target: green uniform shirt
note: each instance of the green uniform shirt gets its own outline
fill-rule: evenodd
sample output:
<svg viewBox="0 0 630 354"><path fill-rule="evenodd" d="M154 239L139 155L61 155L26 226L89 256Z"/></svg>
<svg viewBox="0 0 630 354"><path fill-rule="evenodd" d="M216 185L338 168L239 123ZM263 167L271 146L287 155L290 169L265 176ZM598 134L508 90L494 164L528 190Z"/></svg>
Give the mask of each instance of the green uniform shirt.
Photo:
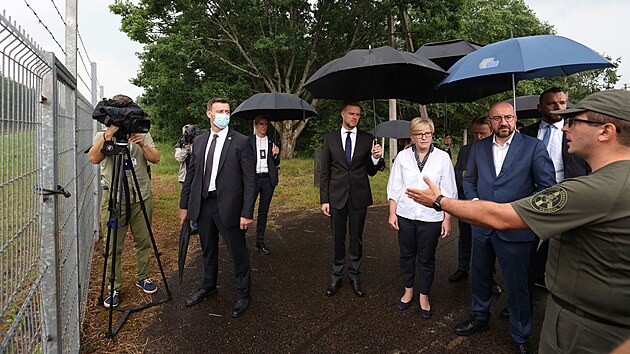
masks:
<svg viewBox="0 0 630 354"><path fill-rule="evenodd" d="M612 163L601 168L590 175L566 180L555 186L546 189L532 196L510 203L522 219L541 239L550 240L548 259L546 269L546 284L552 294L588 313L621 324L630 324L630 161L626 160Z"/></svg>
<svg viewBox="0 0 630 354"><path fill-rule="evenodd" d="M148 175L147 168L148 162L145 157L141 148L137 144L129 143L130 153L140 188L141 195L145 201L151 196L151 181ZM104 160L100 163L101 177L101 184L104 186L110 187L112 178L114 156L106 156ZM127 171L126 174L129 185L129 187L135 192L131 194L131 201L136 202L137 195L131 171ZM145 144L151 147L155 147L155 144L150 134L150 133L142 134ZM103 139L104 131L102 131L95 134L93 141L95 143L98 141Z"/></svg>

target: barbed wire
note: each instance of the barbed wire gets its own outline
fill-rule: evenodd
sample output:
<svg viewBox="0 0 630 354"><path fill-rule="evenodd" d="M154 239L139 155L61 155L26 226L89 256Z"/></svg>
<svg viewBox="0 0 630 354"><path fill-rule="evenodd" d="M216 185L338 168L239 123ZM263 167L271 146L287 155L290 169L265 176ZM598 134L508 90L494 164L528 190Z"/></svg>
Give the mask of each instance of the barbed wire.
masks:
<svg viewBox="0 0 630 354"><path fill-rule="evenodd" d="M87 85L87 84L84 80L82 76L77 73L77 76L79 80L91 95L91 92L92 94L91 87Z"/></svg>
<svg viewBox="0 0 630 354"><path fill-rule="evenodd" d="M37 13L30 5L27 0L24 0L24 1L26 5L31 11L34 14L38 21L46 30L60 49L64 55L68 55L67 54L64 49L56 38L51 31L41 19Z"/></svg>
<svg viewBox="0 0 630 354"><path fill-rule="evenodd" d="M92 62L90 58L86 48L80 32L78 27L77 26L77 31L80 42L88 60L88 62Z"/></svg>
<svg viewBox="0 0 630 354"><path fill-rule="evenodd" d="M57 13L61 19L62 22L66 27L67 25L57 6L54 1L55 0L50 0L52 3Z"/></svg>
<svg viewBox="0 0 630 354"><path fill-rule="evenodd" d="M89 79L92 80L91 75L91 71L88 70L86 64L80 51L77 51L77 53L84 69Z"/></svg>

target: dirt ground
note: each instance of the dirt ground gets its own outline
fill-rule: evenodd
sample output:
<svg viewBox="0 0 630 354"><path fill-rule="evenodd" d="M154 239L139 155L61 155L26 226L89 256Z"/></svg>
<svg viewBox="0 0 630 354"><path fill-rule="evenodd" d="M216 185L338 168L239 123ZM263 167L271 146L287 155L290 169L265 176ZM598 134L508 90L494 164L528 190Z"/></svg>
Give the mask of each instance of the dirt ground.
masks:
<svg viewBox="0 0 630 354"><path fill-rule="evenodd" d="M459 337L452 332L454 324L465 319L470 314L471 292L470 280L450 284L447 278L456 269L458 233L455 222L452 236L439 241L435 278L430 295L433 315L429 320L422 319L417 312L417 302L406 311L399 311L396 306L403 290L398 261L399 251L396 234L386 223L387 206L369 207L363 239L364 260L362 266L362 279L367 295L362 298L356 298L346 278L340 291L333 297L324 296L331 268L331 240L329 220L316 211L280 213L274 223L275 227L267 232L266 243L273 252L269 256L261 255L254 250L254 229L248 232L252 272L252 296L250 306L242 317L233 320L229 315L235 300L235 293L231 261L224 243L220 241L218 293L190 308L185 307L185 299L200 285L202 273L198 237L192 236L183 284L179 285L176 269L176 260L163 260L168 270L167 281L174 299L141 313L131 315L116 338L109 340L102 335L108 312L91 301L92 323L84 324L84 332L101 332L84 341L83 352L207 353L280 352L313 353L403 353L412 352L435 353L511 353L515 350L508 332L508 322L499 316L499 312L505 305L505 294L494 299L489 330L469 337ZM546 295L545 290L535 289L532 345L537 348ZM122 301L148 301L138 289L128 288L129 295ZM155 297L165 297L164 284L159 284L160 290ZM178 247L171 239L166 247Z"/></svg>

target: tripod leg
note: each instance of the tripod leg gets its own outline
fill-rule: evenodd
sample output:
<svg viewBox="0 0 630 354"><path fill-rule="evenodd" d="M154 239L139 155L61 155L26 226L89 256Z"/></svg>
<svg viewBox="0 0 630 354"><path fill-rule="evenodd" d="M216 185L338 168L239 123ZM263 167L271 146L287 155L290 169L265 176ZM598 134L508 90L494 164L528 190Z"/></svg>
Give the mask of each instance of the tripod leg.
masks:
<svg viewBox="0 0 630 354"><path fill-rule="evenodd" d="M113 173L111 184L109 187L109 197L107 203L107 211L101 206L106 202L101 201L100 213L108 212L108 218L104 222L104 218L101 214L101 230L107 229L107 234L105 240L105 249L103 254L104 260L104 264L102 274L101 288L100 292L99 301L102 304L105 298L104 296L106 276L106 269L107 269L112 227L113 220L118 217L116 208L117 202L116 204L119 179L119 161L114 158L113 166L112 170L116 173Z"/></svg>
<svg viewBox="0 0 630 354"><path fill-rule="evenodd" d="M106 335L108 338L112 338L115 333L113 331L113 304L115 288L116 272L116 268L117 257L120 245L118 245L119 236L118 233L127 230L119 230L120 226L119 222L121 217L123 198L129 193L123 187L125 179L125 171L122 160L124 156L120 155L114 155L114 164L119 169L113 173L119 178L116 184L116 188L111 193L118 197L114 200L115 210L115 215L109 222L109 226L113 226L113 238L110 249L111 255L111 267L109 279L110 286L109 291L110 301L108 321L108 331ZM124 233L120 235L124 240ZM129 222L126 219L124 226Z"/></svg>
<svg viewBox="0 0 630 354"><path fill-rule="evenodd" d="M160 258L161 254L158 250L157 245L155 239L153 235L150 221L144 200L140 191L140 187L138 181L135 171L132 167L130 170L132 174L134 185L137 192L140 205L144 218L146 226L151 242L161 275L167 294L167 298L170 300L172 297L166 278L165 274ZM126 155L128 160L131 161L130 151L127 148Z"/></svg>

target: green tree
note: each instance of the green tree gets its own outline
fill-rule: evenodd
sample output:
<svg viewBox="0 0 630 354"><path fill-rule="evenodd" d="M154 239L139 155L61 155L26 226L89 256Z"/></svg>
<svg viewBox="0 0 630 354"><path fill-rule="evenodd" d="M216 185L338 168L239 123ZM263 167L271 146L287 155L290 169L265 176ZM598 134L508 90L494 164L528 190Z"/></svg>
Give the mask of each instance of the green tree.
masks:
<svg viewBox="0 0 630 354"><path fill-rule="evenodd" d="M138 4L119 0L109 8L115 13L122 16L122 29L132 39L145 44L145 52L141 54L142 65L140 73L133 81L147 90L142 101L154 115L160 132L171 137L178 134L180 126L202 115L206 102L210 97L222 95L234 102L240 102L256 92L286 92L310 99L308 92L304 90L304 83L318 67L353 48L365 47L369 44L383 44L385 19L380 17L387 3L352 0L337 1L329 0L319 1L312 6L307 0L217 0L213 1L175 0L142 0ZM283 157L292 157L297 139L310 120L297 119L274 124L280 135ZM312 105L319 109L327 103L313 99Z"/></svg>

